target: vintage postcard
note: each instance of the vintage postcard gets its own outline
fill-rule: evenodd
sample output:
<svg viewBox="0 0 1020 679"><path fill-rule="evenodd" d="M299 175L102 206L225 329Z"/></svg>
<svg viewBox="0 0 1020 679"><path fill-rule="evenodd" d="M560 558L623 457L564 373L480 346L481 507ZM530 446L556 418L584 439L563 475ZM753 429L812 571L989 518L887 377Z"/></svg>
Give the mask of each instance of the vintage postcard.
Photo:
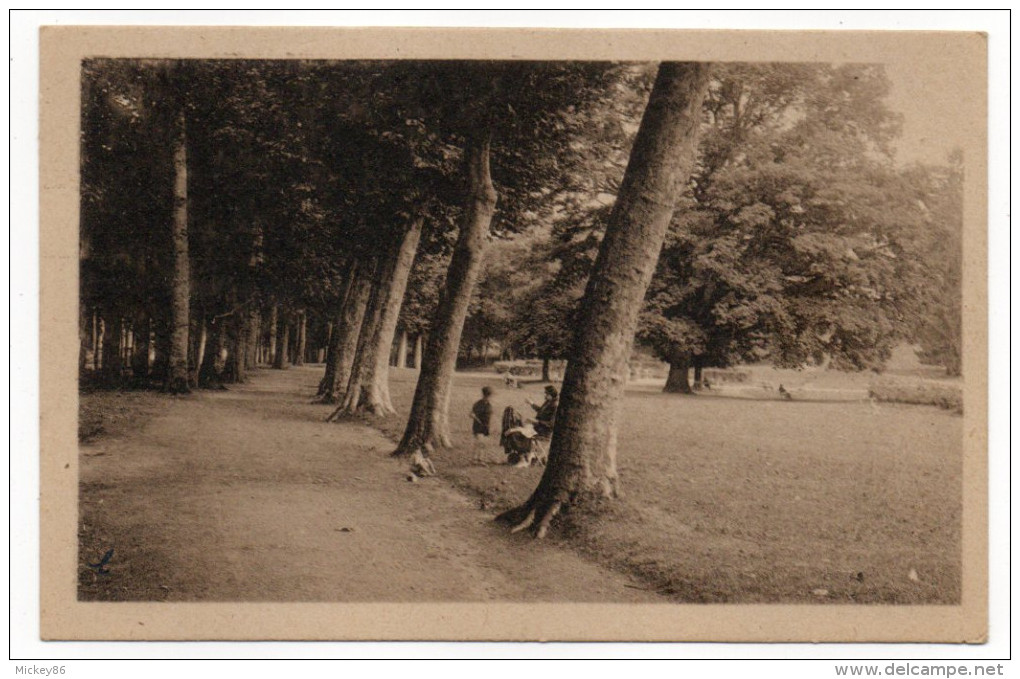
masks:
<svg viewBox="0 0 1020 679"><path fill-rule="evenodd" d="M61 26L41 28L41 638L49 640L311 640L983 642L988 632L986 35L957 32L398 29Z"/></svg>

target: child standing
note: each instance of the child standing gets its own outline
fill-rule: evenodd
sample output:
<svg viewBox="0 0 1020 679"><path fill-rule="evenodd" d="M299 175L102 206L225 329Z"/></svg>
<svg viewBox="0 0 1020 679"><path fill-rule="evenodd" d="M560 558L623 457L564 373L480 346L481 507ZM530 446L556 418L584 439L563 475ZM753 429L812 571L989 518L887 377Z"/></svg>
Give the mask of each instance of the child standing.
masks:
<svg viewBox="0 0 1020 679"><path fill-rule="evenodd" d="M490 435L490 426L492 411L492 406L489 399L493 393L491 387L485 385L482 389L482 398L474 403L471 410L472 422L472 431L475 441L475 460L483 460L482 449L484 442Z"/></svg>

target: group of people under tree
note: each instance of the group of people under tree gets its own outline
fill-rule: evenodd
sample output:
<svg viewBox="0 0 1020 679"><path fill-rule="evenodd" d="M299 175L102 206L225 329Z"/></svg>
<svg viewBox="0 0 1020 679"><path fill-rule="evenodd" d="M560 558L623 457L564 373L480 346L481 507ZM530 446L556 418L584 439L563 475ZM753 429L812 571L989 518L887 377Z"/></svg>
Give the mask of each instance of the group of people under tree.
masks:
<svg viewBox="0 0 1020 679"><path fill-rule="evenodd" d="M428 459L451 444L447 406L467 319L488 312L494 328L504 321L475 296L493 240L508 242L535 223L554 223L550 256L557 264L524 290L533 322L517 317L515 337L538 357L568 359L560 392L550 384L530 426L516 413L506 413L500 433L505 450L521 434L547 452L548 464L532 497L499 519L542 537L560 511L588 497L616 495L616 420L636 336L670 361L718 364L764 354L788 365L830 355L860 369L881 359L888 347L867 338L907 336L902 320L915 318L910 299L926 282L917 265L928 240L908 248L918 231L951 211L930 197L953 186L953 175L900 176L894 197L875 189L893 175L848 149L862 140L852 109L833 116L830 103L843 100L865 108L879 75L851 67L714 68L705 62L456 62L153 61L100 59L83 66L82 205L82 306L111 321L135 323L157 348L159 366L144 365L172 393L245 379L245 372L271 356L277 368L312 355L325 362L319 400L334 405L333 415L395 416L389 392L389 366L406 364L408 332L417 338L414 363L419 372L406 427L393 455ZM838 167L872 178L837 195L811 181L811 156L845 157ZM485 394L470 412L475 435L491 434L491 394ZM869 150L882 151L891 133L869 108L858 117L877 121ZM924 196L932 206L917 214L903 205ZM851 216L842 207L848 198L870 202ZM941 290L952 300L952 266L948 266ZM83 349L91 339L83 310Z"/></svg>

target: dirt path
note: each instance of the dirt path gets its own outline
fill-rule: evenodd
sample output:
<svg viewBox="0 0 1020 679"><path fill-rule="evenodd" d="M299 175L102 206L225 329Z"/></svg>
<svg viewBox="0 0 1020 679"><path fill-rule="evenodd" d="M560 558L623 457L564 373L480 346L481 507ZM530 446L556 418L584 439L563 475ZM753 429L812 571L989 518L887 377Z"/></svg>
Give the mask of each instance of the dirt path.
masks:
<svg viewBox="0 0 1020 679"><path fill-rule="evenodd" d="M404 465L387 457L393 444L372 428L356 424L324 424L327 408L310 404L319 374L313 368L258 372L250 383L224 392L205 392L166 402L165 410L138 431L81 448L81 514L80 597L86 599L301 601L662 601L630 578L603 569L564 549L523 536L509 536L471 501L438 478L409 484ZM115 551L105 576L86 566L112 547Z"/></svg>

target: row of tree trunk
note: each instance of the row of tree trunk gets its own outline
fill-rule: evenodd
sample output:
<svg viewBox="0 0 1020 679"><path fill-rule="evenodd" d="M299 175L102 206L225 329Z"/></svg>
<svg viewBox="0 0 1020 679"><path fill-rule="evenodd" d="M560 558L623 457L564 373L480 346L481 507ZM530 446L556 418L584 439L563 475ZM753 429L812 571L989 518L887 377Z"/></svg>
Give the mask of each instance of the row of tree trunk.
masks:
<svg viewBox="0 0 1020 679"><path fill-rule="evenodd" d="M275 304L265 315L254 304L221 316L192 315L187 325L187 341L183 361L171 354L171 349L179 340L168 319L140 312L128 317L115 310L107 311L97 307L85 311L79 327L80 337L79 369L82 375L100 375L113 385L126 377L163 379L176 361L186 366L185 388L243 381L247 372L260 364L282 368L307 363L321 363L326 358L326 342L309 337L307 314L302 311L284 315ZM172 391L181 392L181 386L171 379ZM327 339L333 329L328 326L323 328Z"/></svg>
<svg viewBox="0 0 1020 679"><path fill-rule="evenodd" d="M338 405L329 419L344 414L369 413L382 416L395 414L389 391L389 367L394 364L393 351L398 321L410 271L419 245L425 214L419 213L400 228L391 231L389 240L376 257L352 261L345 290L327 348L325 372L318 389L322 402ZM407 356L407 334L401 332L395 365L404 366ZM419 336L415 350L415 366L421 365Z"/></svg>

